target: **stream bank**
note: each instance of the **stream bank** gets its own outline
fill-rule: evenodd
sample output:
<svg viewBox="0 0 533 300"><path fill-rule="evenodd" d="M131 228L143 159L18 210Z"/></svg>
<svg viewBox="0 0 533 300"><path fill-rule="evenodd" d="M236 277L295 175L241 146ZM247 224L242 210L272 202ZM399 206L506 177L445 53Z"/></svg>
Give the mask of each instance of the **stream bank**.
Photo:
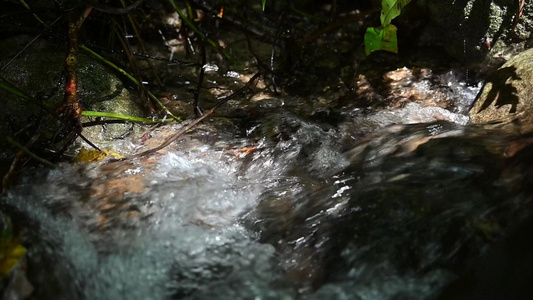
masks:
<svg viewBox="0 0 533 300"><path fill-rule="evenodd" d="M510 283L497 272L501 260L509 261L502 267L508 270L529 262L528 243L520 244L530 226L531 129L527 122L512 127L507 123L469 125L468 112L481 85L460 63L431 48L420 48L408 54L375 53L363 60L342 34L322 38L315 52L302 54L302 60L274 76L267 74L242 98L232 99L195 128L152 156L123 161L75 162L71 160L85 143L77 140L54 169L39 164L20 169L19 181L0 197L1 210L23 231L22 242L28 251L13 277L3 284L5 299L287 299L428 299L475 298L494 290L503 293L508 289L530 292L521 280ZM84 133L95 143L127 156L156 147L191 121L191 106L200 68L205 70L205 86L200 90L201 108L211 108L220 97L242 88L259 68L255 65L233 66L222 60L219 52L207 49L208 63L201 67L197 61L186 67L167 61L155 63L164 85L156 93L167 105L190 119L178 124L151 126L86 118ZM115 104L118 94L131 93L127 84L99 63L86 57L88 73L80 72L80 77L101 78L105 87L84 85L82 92L86 106L113 109L98 102ZM250 49L235 46L244 41L230 33L221 37L239 57L263 56L255 62L267 61L274 48L256 40ZM159 43L152 44L149 52L182 61L199 58L186 53L183 40L173 48ZM483 270L500 285L471 284L468 277ZM36 44L42 50L57 47L53 38ZM52 86L35 84L33 93L56 91ZM131 115L144 116L133 97ZM62 69L56 63L49 76L57 80ZM38 61L38 52L27 52L24 61ZM44 156L52 147L43 141L43 149L34 149ZM59 100L57 93L45 99ZM528 277L527 270L514 275Z"/></svg>

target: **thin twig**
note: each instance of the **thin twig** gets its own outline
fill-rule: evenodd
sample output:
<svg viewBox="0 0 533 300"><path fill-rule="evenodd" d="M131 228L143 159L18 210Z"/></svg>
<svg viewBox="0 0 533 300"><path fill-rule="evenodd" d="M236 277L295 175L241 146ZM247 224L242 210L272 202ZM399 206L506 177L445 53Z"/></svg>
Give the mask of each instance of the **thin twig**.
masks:
<svg viewBox="0 0 533 300"><path fill-rule="evenodd" d="M28 149L40 138L40 133L34 135L26 145L23 145L17 142L8 136L6 139L7 142L20 149L16 154L15 157L11 163L10 168L2 178L1 186L0 187L0 191L5 191L9 185L9 183L19 163L26 154L33 158L49 166L56 167L55 165L48 161L38 156Z"/></svg>
<svg viewBox="0 0 533 300"><path fill-rule="evenodd" d="M202 115L202 111L199 107L199 99L204 79L206 64L207 62L205 45L204 45L203 41L200 41L200 46L202 58L202 67L201 65L199 76L197 89L195 91L194 96L193 107L194 113L197 117Z"/></svg>
<svg viewBox="0 0 533 300"><path fill-rule="evenodd" d="M168 138L160 145L152 149L133 155L125 159L129 159L148 156L153 154L169 145L185 133L211 115L220 107L230 100L235 98L241 95L252 86L261 75L261 72L258 72L241 88L230 95L221 99L216 103L214 107L209 110L203 115L197 118L189 124Z"/></svg>
<svg viewBox="0 0 533 300"><path fill-rule="evenodd" d="M44 164L54 168L58 166L49 161L45 159L40 157L36 154L31 151L30 151L28 147L35 142L36 142L39 136L35 135L33 139L31 139L29 143L25 146L12 139L10 136L6 137L6 141L14 146L18 148L25 153L36 160Z"/></svg>
<svg viewBox="0 0 533 300"><path fill-rule="evenodd" d="M120 15L124 14L128 14L135 10L144 0L138 0L132 4L123 8L121 8L113 7L97 3L97 1L85 0L80 0L83 2L92 7L96 10L106 13Z"/></svg>
<svg viewBox="0 0 533 300"><path fill-rule="evenodd" d="M32 44L46 31L58 21L63 17L61 16L60 16L54 20L50 25L46 26L44 30L33 38L29 43L28 43L14 56L0 69L0 72L7 68L15 59L19 56Z"/></svg>
<svg viewBox="0 0 533 300"><path fill-rule="evenodd" d="M14 95L18 96L35 104L42 108L47 114L64 125L69 125L66 121L58 116L57 113L52 110L47 106L33 98L25 94L19 90L13 87L0 83L0 89L6 90L8 92ZM82 134L77 132L76 134L90 145L97 150L101 150L97 146L92 143ZM91 115L92 112L88 111L85 115ZM5 80L1 76L0 79ZM82 111L82 115L84 114Z"/></svg>
<svg viewBox="0 0 533 300"><path fill-rule="evenodd" d="M238 29L253 35L268 43L274 43L275 38L267 33L268 32L263 31L248 23L244 24L240 21L234 18L230 15L225 15L221 20L224 22L229 24ZM216 15L219 10L212 5L205 1L201 0L191 0L195 5L211 13Z"/></svg>
<svg viewBox="0 0 533 300"><path fill-rule="evenodd" d="M141 49L144 53L148 52L145 45L138 28L138 23L134 17L130 14L127 16L135 35ZM163 86L163 84L156 71L153 63L152 60L147 60L147 62L149 66L155 81L156 81L159 86ZM131 55L136 55L133 53L135 52L130 49L128 49Z"/></svg>
<svg viewBox="0 0 533 300"><path fill-rule="evenodd" d="M177 5L174 0L169 0L167 1L171 4L174 9L189 28L195 32L202 40L207 42L216 50L220 53L227 59L232 62L234 61L233 57L228 54L225 50L220 47L218 43L213 40L209 38L199 29L197 27L188 17L184 15L180 8Z"/></svg>
<svg viewBox="0 0 533 300"><path fill-rule="evenodd" d="M140 82L127 72L108 60L98 54L87 47L83 45L80 46L81 49L117 71L123 75L136 85L141 87L142 83ZM180 118L172 114L166 106L154 95L149 90L147 93L148 97L160 106L164 110L166 114L170 115L175 121L181 122Z"/></svg>
<svg viewBox="0 0 533 300"><path fill-rule="evenodd" d="M516 34L515 29L516 31L516 27L518 24L519 20L523 13L523 11L525 4L525 0L517 0L519 1L515 16L514 16L511 28L511 31Z"/></svg>

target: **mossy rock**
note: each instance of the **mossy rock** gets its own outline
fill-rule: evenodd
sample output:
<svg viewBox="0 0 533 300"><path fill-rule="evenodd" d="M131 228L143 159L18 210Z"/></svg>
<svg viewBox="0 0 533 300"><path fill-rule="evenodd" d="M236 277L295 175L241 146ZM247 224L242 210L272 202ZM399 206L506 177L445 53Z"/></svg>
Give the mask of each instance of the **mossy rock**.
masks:
<svg viewBox="0 0 533 300"><path fill-rule="evenodd" d="M2 72L2 83L10 85L44 104L53 107L59 104L61 98L57 97L61 89L60 83L67 47L51 47L47 41L43 39L38 39L29 46L14 59L18 52L30 43L32 38L30 36L22 35L0 41L0 65L7 66ZM2 110L0 110L0 121L5 124L6 119L17 122L24 123L29 116L39 113L41 109L38 105L8 92L0 89L0 96L2 104Z"/></svg>
<svg viewBox="0 0 533 300"><path fill-rule="evenodd" d="M493 66L498 66L505 60L524 49L530 34L529 28L533 25L533 2L526 1L524 10L514 30L511 29L518 7L519 1L511 0L423 0L418 0L417 4L426 10L429 21L425 29L420 35L420 43L427 45L435 45L442 46L450 56L461 61L470 68L484 70Z"/></svg>
<svg viewBox="0 0 533 300"><path fill-rule="evenodd" d="M508 61L491 76L488 79L469 113L471 122L475 124L507 120L517 118L522 122L529 122L533 121L533 81L533 49L529 49L515 56Z"/></svg>
<svg viewBox="0 0 533 300"><path fill-rule="evenodd" d="M67 49L66 42L58 42L42 38L35 41L9 64L3 72L2 77L13 86L52 111L63 101L65 80L63 74ZM138 96L126 88L122 81L113 70L80 51L78 59L78 98L84 110L110 112L139 117L144 116ZM4 90L0 90L0 98L2 105L0 112L0 127L11 124L9 128L4 127L7 133L18 130L26 124L30 123L42 116L46 116L47 112L38 104L15 95ZM111 124L104 129L100 126L85 127L83 134L96 144L125 136L132 128L131 124ZM0 65L4 65L31 41L32 37L25 35L19 35L0 41ZM82 117L81 122L92 121L88 118Z"/></svg>
<svg viewBox="0 0 533 300"><path fill-rule="evenodd" d="M109 112L138 117L145 117L140 105L140 99L136 94L125 87L123 82L105 66L84 54L80 52L78 73L79 89L78 94L80 102L85 110L104 112ZM96 143L101 144L112 140L124 138L130 134L133 127L131 123L114 123L103 126L84 127L83 134L90 140ZM82 122L90 121L93 119L86 117L82 117Z"/></svg>

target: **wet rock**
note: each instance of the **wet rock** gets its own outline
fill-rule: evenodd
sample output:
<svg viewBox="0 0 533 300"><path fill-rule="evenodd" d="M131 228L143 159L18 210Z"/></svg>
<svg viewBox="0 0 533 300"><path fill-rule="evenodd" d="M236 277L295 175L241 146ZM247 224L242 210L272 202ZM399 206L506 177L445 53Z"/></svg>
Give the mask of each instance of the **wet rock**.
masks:
<svg viewBox="0 0 533 300"><path fill-rule="evenodd" d="M490 77L483 88L469 114L472 122L477 124L518 118L522 122L533 121L533 90L531 83L533 80L533 48L518 54L507 62Z"/></svg>
<svg viewBox="0 0 533 300"><path fill-rule="evenodd" d="M0 90L0 95L3 100L3 105L0 111L0 129L4 129L7 135L13 136L13 133L32 123L37 119L49 119L44 127L51 131L50 135L58 135L59 130L51 129L54 119L42 106L48 107L51 112L63 101L64 79L62 75L67 47L64 43L42 38L35 41L9 64L7 68L3 71L2 76L16 88L36 101L26 100L4 90ZM126 88L126 84L108 68L88 55L80 51L78 59L78 98L84 110L116 113L138 117L144 116L138 96ZM89 138L92 142L98 145L117 138L125 138L131 131L132 125L123 122L109 124L105 126L89 126L85 128L83 134ZM31 41L32 37L24 35L19 35L0 41L0 65L4 65L14 57ZM82 117L81 122L89 122L95 119Z"/></svg>
<svg viewBox="0 0 533 300"><path fill-rule="evenodd" d="M497 243L482 257L475 260L465 273L448 285L437 299L455 299L459 300L466 299L525 299L524 295L533 295L533 288L530 283L533 276L533 244L530 239L525 238L533 231L533 219L530 212L521 224L511 227L509 235ZM531 133L517 140L523 147L516 153L510 153L511 159L502 177L507 178L506 182L510 182L509 178L518 179L515 185L508 188L523 192L525 197L531 199L533 172L531 167L533 148L531 141ZM531 210L529 203L524 201L524 205L516 205L515 210ZM511 144L508 148L515 148Z"/></svg>
<svg viewBox="0 0 533 300"><path fill-rule="evenodd" d="M194 117L194 113L193 106L192 104L181 100L173 99L173 97L169 97L165 96L165 97L160 98L161 101L165 107L167 107L172 114L180 118L187 119L185 118L190 118Z"/></svg>
<svg viewBox="0 0 533 300"><path fill-rule="evenodd" d="M533 244L530 239L525 238L530 234L533 229L533 219L529 218L526 222L516 229L504 240L495 245L482 259L476 260L474 265L462 276L446 287L442 293L437 299L441 300L452 299L460 300L473 299L480 299L495 300L503 298L513 300L527 299L528 295L533 295L533 288L530 281L533 276Z"/></svg>
<svg viewBox="0 0 533 300"><path fill-rule="evenodd" d="M510 176L500 177L506 163L504 156L506 140L480 127L465 127L443 122L433 124L397 125L388 133L362 143L362 147L350 153L351 166L326 181L317 180L298 195L291 195L281 186L268 191L257 209L254 226L260 232L262 241L272 243L280 253L280 262L290 280L300 285L303 292L318 290L314 296L333 293L357 295L361 298L376 290L388 293L368 299L433 299L435 293L455 276L464 272L469 261L482 255L492 243L500 239L508 228L524 219L530 213L515 207L528 204L516 189L513 193L500 183L522 182L520 177Z"/></svg>
<svg viewBox="0 0 533 300"><path fill-rule="evenodd" d="M145 114L142 108L141 101L134 91L129 90L126 83L124 82L109 69L84 53L80 53L78 74L79 80L79 99L85 110L116 113L136 117L144 117ZM126 138L131 131L133 125L127 122L109 123L105 127L101 126L89 127L84 128L84 134L91 138L93 142L102 144L106 141L121 138ZM82 122L94 120L95 118L83 117Z"/></svg>
<svg viewBox="0 0 533 300"><path fill-rule="evenodd" d="M464 62L469 66L477 65L481 69L491 65L500 63L523 49L530 34L527 29L533 24L533 3L526 1L525 8L514 32L510 30L520 1L508 0L501 1L485 0L464 0L460 1L450 0L429 0L419 1L420 5L426 8L429 14L429 23L421 37L421 44L440 45L445 48L450 55Z"/></svg>
<svg viewBox="0 0 533 300"><path fill-rule="evenodd" d="M409 103L416 103L423 107L437 107L445 109L454 110L458 109L460 90L465 88L460 86L453 79L457 75L452 71L442 73L436 72L427 68L413 67L391 68L392 67L378 68L371 63L360 68L364 68L361 73L356 75L353 82L355 99L345 99L346 103L340 103L347 108L351 107L394 108L399 108Z"/></svg>
<svg viewBox="0 0 533 300"><path fill-rule="evenodd" d="M61 97L58 91L57 85L61 80L61 73L63 69L66 46L63 48L54 47L43 39L37 40L32 44L8 65L6 64L33 39L29 36L21 35L2 40L0 43L0 64L7 67L2 71L3 78L9 82L14 87L30 97L34 97L46 105L57 105L60 101ZM41 108L38 105L1 89L0 94L2 98L2 109L0 112L0 124L5 124L10 118L14 122L23 122L33 114L37 114Z"/></svg>

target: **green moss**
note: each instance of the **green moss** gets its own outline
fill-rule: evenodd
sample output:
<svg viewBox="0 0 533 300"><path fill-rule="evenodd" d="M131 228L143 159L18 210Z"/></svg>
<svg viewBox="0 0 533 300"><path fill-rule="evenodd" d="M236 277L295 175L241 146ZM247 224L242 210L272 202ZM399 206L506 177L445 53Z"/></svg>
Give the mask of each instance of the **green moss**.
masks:
<svg viewBox="0 0 533 300"><path fill-rule="evenodd" d="M5 83L53 109L63 102L63 89L66 80L62 75L65 63L66 45L60 44L42 39L38 39L17 57L4 71L2 75L9 83ZM138 117L145 117L139 99L135 93L127 89L115 72L86 54L80 52L78 60L78 98L84 109L123 114ZM46 114L38 104L6 91L0 89L0 99L2 106L0 113L0 128L6 124L12 124L10 128L4 127L8 135L13 135L12 130L16 131ZM84 128L84 135L97 145L104 141L126 136L132 128L131 124L111 124L104 129L100 126L96 126ZM32 37L21 35L0 41L0 64L4 65L31 41ZM49 135L54 136L57 131L51 123L47 123L50 131ZM91 121L89 117L82 117L82 122Z"/></svg>

